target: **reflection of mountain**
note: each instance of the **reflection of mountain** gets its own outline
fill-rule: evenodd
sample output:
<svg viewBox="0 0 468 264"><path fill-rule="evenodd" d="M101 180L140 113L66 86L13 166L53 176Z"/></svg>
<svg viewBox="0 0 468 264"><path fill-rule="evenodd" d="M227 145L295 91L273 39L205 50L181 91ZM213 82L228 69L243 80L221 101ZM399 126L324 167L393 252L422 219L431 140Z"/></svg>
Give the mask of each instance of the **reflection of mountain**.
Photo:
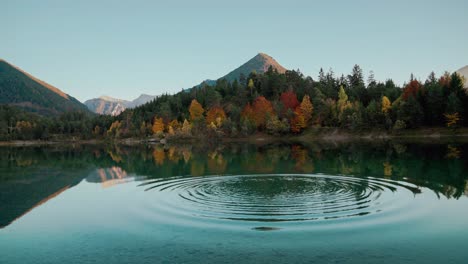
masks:
<svg viewBox="0 0 468 264"><path fill-rule="evenodd" d="M42 167L29 171L26 169L19 169L14 171L11 176L6 179L0 179L0 228L7 226L36 207L40 206L49 200L57 196L68 189L76 185L83 179L87 172L79 171L64 171L60 168L52 168Z"/></svg>
<svg viewBox="0 0 468 264"><path fill-rule="evenodd" d="M97 183L101 183L103 188L107 188L113 186L117 184L128 182L133 180L133 178L129 178L127 172L121 168L119 167L114 166L110 168L100 168L90 173L86 179L88 182Z"/></svg>

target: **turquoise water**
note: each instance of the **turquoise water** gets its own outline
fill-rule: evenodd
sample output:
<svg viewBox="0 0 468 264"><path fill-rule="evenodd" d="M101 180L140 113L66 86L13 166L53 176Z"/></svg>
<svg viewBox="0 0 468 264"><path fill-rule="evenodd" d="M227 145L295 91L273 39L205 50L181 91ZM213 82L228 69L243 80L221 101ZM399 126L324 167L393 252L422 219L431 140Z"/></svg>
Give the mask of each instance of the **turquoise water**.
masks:
<svg viewBox="0 0 468 264"><path fill-rule="evenodd" d="M296 144L234 145L206 147L185 146L163 147L110 147L84 146L29 148L0 148L0 263L312 263L465 263L467 257L466 242L468 238L468 144L412 144L387 142L379 144L360 143L303 145Z"/></svg>

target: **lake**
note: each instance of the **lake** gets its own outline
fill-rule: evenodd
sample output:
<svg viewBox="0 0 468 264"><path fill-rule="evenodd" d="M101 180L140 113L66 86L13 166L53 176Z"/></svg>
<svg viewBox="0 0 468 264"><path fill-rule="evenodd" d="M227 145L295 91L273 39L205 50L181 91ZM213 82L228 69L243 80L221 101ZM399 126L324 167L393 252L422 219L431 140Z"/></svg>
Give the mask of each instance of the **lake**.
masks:
<svg viewBox="0 0 468 264"><path fill-rule="evenodd" d="M0 148L0 263L282 263L464 263L468 257L468 144L456 143L355 142L345 143L328 143L307 144L292 143L256 144L231 144L205 147L188 145L127 147L123 146L64 146Z"/></svg>

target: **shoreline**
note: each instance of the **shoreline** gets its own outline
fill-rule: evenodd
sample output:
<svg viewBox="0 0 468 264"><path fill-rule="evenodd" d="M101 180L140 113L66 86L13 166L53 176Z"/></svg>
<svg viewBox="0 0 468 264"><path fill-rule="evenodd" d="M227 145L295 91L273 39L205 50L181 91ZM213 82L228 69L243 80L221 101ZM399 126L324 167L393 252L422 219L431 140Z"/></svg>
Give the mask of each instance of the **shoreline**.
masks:
<svg viewBox="0 0 468 264"><path fill-rule="evenodd" d="M441 128L427 128L409 129L395 133L383 130L357 131L352 131L336 128L312 128L299 135L290 135L278 136L261 133L243 137L224 137L219 140L219 143L247 143L254 144L263 143L286 142L308 143L313 142L335 142L368 141L400 141L423 142L433 143L456 142L468 142L468 128L460 128L454 131L446 128ZM74 139L48 140L24 140L0 141L0 147L16 147L39 146L53 146L63 144L96 145L108 144L127 145L132 146L141 145L188 144L198 144L204 142L199 137L170 139L161 141L154 138L148 138L144 139L138 138L126 138L109 141L105 139L88 139L84 140Z"/></svg>

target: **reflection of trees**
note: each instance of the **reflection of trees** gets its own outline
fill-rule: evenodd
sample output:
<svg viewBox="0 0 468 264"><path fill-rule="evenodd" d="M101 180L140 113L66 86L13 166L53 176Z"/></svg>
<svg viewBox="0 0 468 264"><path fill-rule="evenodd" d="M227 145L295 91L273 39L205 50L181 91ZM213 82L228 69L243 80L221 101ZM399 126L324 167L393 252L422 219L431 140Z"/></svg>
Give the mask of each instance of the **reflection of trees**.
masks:
<svg viewBox="0 0 468 264"><path fill-rule="evenodd" d="M384 176L388 177L392 176L392 166L390 162L387 161L383 163L383 167L384 167L383 171Z"/></svg>
<svg viewBox="0 0 468 264"><path fill-rule="evenodd" d="M153 150L153 155L154 163L157 165L163 165L164 163L165 157L165 153L163 148L162 147L158 147Z"/></svg>
<svg viewBox="0 0 468 264"><path fill-rule="evenodd" d="M460 150L457 147L450 145L447 146L447 151L446 158L449 159L456 159L460 158L460 154L461 154Z"/></svg>
<svg viewBox="0 0 468 264"><path fill-rule="evenodd" d="M306 148L300 145L293 145L291 148L291 155L292 157L295 161L295 170L301 172L312 173L314 170L314 165L312 160L309 156L309 150Z"/></svg>
<svg viewBox="0 0 468 264"><path fill-rule="evenodd" d="M221 153L217 151L213 151L208 155L207 166L210 173L215 174L223 174L225 171L227 166L227 162L223 157Z"/></svg>
<svg viewBox="0 0 468 264"><path fill-rule="evenodd" d="M343 143L331 145L323 143L308 145L294 144L244 145L228 145L211 149L188 145L174 146L139 146L135 147L123 146L116 148L112 146L90 146L34 148L0 148L0 225L4 226L34 207L64 190L78 184L84 177L89 182L102 183L107 186L126 180L127 175L133 175L156 178L190 175L222 174L237 175L243 174L284 173L320 173L332 175L343 174L358 177L384 177L394 180L408 182L420 187L427 187L437 194L452 198L457 198L468 193L468 172L467 163L468 144L451 145L437 144L404 144L382 143L377 144ZM265 192L285 193L288 188L300 188L301 182L292 181L285 185L273 182L264 182ZM353 191L358 193L366 184ZM457 155L446 155L453 152Z"/></svg>

